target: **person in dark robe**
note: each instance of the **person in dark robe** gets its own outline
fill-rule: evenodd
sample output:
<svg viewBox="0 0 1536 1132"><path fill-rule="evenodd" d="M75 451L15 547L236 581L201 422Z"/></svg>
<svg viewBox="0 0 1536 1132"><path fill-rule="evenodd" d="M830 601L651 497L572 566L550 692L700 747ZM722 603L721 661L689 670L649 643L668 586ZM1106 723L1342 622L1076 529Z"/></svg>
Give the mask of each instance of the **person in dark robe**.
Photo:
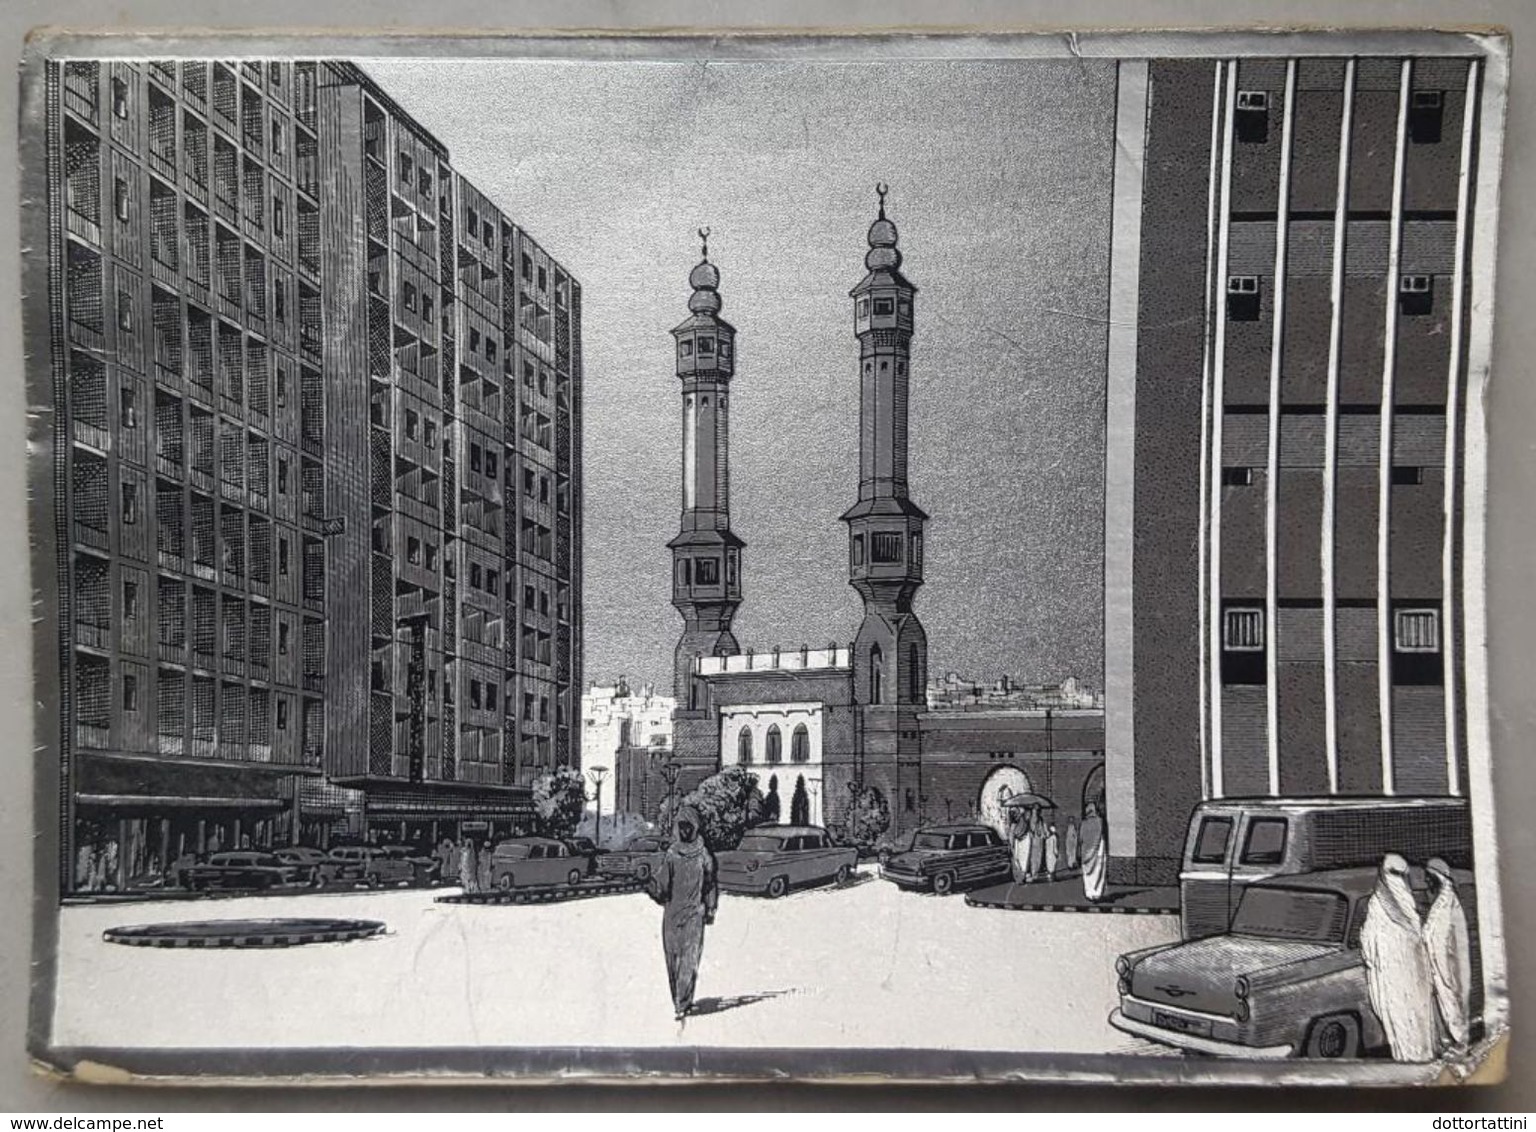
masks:
<svg viewBox="0 0 1536 1132"><path fill-rule="evenodd" d="M674 837L653 874L648 887L652 899L663 906L662 941L676 1020L683 1021L692 1009L705 928L714 921L718 897L715 859L703 841L701 816L695 807L685 804L676 816Z"/></svg>
<svg viewBox="0 0 1536 1132"><path fill-rule="evenodd" d="M472 838L465 837L460 847L458 868L459 878L465 893L473 893L479 891L476 854Z"/></svg>

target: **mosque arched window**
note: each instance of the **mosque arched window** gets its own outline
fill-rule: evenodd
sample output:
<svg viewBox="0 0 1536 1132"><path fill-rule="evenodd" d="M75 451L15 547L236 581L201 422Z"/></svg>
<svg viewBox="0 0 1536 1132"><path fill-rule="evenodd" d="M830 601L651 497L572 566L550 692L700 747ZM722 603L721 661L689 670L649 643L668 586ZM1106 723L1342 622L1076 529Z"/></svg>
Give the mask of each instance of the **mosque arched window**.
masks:
<svg viewBox="0 0 1536 1132"><path fill-rule="evenodd" d="M807 727L803 724L798 724L792 733L791 748L791 761L795 763L804 763L809 761L809 736Z"/></svg>
<svg viewBox="0 0 1536 1132"><path fill-rule="evenodd" d="M750 765L753 760L753 742L751 730L748 726L743 726L740 730L738 736L738 763L742 765Z"/></svg>
<svg viewBox="0 0 1536 1132"><path fill-rule="evenodd" d="M782 760L782 733L776 723L769 728L766 739L766 763L771 764L779 764Z"/></svg>

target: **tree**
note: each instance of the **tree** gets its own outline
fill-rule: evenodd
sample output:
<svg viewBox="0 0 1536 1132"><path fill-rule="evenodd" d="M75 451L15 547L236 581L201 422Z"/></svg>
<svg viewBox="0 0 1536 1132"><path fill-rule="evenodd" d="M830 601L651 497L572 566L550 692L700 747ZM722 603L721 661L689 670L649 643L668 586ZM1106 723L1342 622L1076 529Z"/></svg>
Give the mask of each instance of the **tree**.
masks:
<svg viewBox="0 0 1536 1132"><path fill-rule="evenodd" d="M854 845L865 849L872 848L891 825L891 812L883 793L876 787L853 783L850 788L851 796L846 821L846 831L848 838Z"/></svg>
<svg viewBox="0 0 1536 1132"><path fill-rule="evenodd" d="M532 785L532 799L535 816L535 831L542 836L564 839L573 835L584 813L586 804L586 783L579 771L569 768L560 768L535 779Z"/></svg>
<svg viewBox="0 0 1536 1132"><path fill-rule="evenodd" d="M770 776L768 792L763 801L762 812L762 823L771 824L779 822L781 811L781 801L778 792L778 779L776 774Z"/></svg>
<svg viewBox="0 0 1536 1132"><path fill-rule="evenodd" d="M803 775L798 775L791 800L790 811L790 825L808 825L810 820L809 799Z"/></svg>
<svg viewBox="0 0 1536 1132"><path fill-rule="evenodd" d="M762 821L763 797L757 788L758 776L740 766L730 766L703 780L683 800L684 805L694 807L699 813L702 824L701 834L709 848L716 852L735 849L748 827Z"/></svg>

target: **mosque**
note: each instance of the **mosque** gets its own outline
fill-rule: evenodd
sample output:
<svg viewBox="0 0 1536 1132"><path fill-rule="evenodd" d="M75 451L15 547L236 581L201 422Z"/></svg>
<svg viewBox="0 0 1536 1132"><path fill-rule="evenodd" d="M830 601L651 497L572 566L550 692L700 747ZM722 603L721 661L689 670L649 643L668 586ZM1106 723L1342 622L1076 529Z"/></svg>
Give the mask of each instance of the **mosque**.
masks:
<svg viewBox="0 0 1536 1132"><path fill-rule="evenodd" d="M855 786L874 787L890 806L893 834L936 820L962 820L983 809L988 790L1067 791L1070 814L1103 790L1102 711L928 711L928 637L914 607L923 580L925 511L911 498L908 479L908 397L917 287L903 274L896 225L886 217L882 184L878 216L869 229L864 276L850 292L860 353L860 461L856 498L840 518L847 525L849 581L863 601L863 617L850 643L758 650L741 648L731 626L743 599L744 541L731 530L729 503L729 404L736 357L736 329L722 317L721 274L708 258L707 228L702 260L690 273L689 317L672 331L683 402L683 505L679 533L671 541L673 603L684 621L674 665L673 761L679 766L679 790L731 764L752 767L765 793L778 793L782 820L839 825Z"/></svg>

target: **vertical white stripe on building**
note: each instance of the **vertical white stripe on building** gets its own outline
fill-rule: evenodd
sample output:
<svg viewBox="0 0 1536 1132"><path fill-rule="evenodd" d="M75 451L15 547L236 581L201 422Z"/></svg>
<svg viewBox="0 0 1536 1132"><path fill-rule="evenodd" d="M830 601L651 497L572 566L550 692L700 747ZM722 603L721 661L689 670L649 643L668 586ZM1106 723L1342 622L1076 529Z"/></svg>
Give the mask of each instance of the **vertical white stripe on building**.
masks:
<svg viewBox="0 0 1536 1132"><path fill-rule="evenodd" d="M1380 446L1378 466L1378 539L1377 586L1378 677L1383 794L1392 795L1395 791L1395 772L1393 748L1393 691L1392 676L1393 632L1390 575L1391 487L1395 386L1396 340L1400 277L1407 115L1411 86L1412 62L1405 58L1401 66L1397 121L1386 286L1384 350L1380 418Z"/></svg>
<svg viewBox="0 0 1536 1132"><path fill-rule="evenodd" d="M1281 392L1289 225L1289 202L1297 62L1293 59L1287 62L1282 123L1273 281L1273 318L1269 388L1265 516L1266 631L1265 636L1266 689L1266 746L1268 766L1268 790L1271 796L1280 794L1278 654L1278 501L1279 497Z"/></svg>
<svg viewBox="0 0 1536 1132"><path fill-rule="evenodd" d="M1466 257L1473 135L1476 118L1476 97L1480 66L1475 59L1469 66L1463 117L1456 219L1457 229L1453 271L1449 366L1446 409L1443 518L1441 626L1447 793L1456 796L1462 792L1459 770L1457 640L1455 614L1455 509L1457 470L1460 453L1456 424L1460 407Z"/></svg>
<svg viewBox="0 0 1536 1132"><path fill-rule="evenodd" d="M1211 120L1204 313L1203 342L1199 501L1198 587L1200 751L1203 800L1211 797L1211 741L1210 736L1208 670L1217 659L1211 656L1208 629L1209 612L1207 605L1208 573L1209 500L1212 492L1220 488L1211 484L1211 463L1204 458L1210 443L1213 310L1215 291L1215 232L1217 220L1217 196L1221 140L1220 131L1224 64L1218 61L1214 67Z"/></svg>
<svg viewBox="0 0 1536 1132"><path fill-rule="evenodd" d="M1325 749L1330 794L1339 792L1338 738L1336 544L1339 389L1342 334L1342 310L1348 207L1348 191L1356 61L1353 57L1346 62L1340 131L1338 179L1334 220L1330 294L1331 310L1325 415L1325 445L1321 531L1321 570L1323 617Z"/></svg>
<svg viewBox="0 0 1536 1132"><path fill-rule="evenodd" d="M1209 649L1212 660L1209 676L1211 760L1210 797L1221 798L1224 792L1224 770L1222 758L1221 606L1221 481L1224 405L1224 377L1227 316L1225 302L1229 260L1232 148L1238 67L1235 60L1226 63L1226 85L1222 132L1221 184L1218 209L1216 285L1211 296L1215 326L1211 390L1210 504L1209 521Z"/></svg>
<svg viewBox="0 0 1536 1132"><path fill-rule="evenodd" d="M1148 110L1149 64L1141 59L1119 63L1113 181L1106 399L1105 568L1105 789L1110 838L1116 857L1136 856L1135 696L1134 529L1137 328L1139 307L1143 178Z"/></svg>

